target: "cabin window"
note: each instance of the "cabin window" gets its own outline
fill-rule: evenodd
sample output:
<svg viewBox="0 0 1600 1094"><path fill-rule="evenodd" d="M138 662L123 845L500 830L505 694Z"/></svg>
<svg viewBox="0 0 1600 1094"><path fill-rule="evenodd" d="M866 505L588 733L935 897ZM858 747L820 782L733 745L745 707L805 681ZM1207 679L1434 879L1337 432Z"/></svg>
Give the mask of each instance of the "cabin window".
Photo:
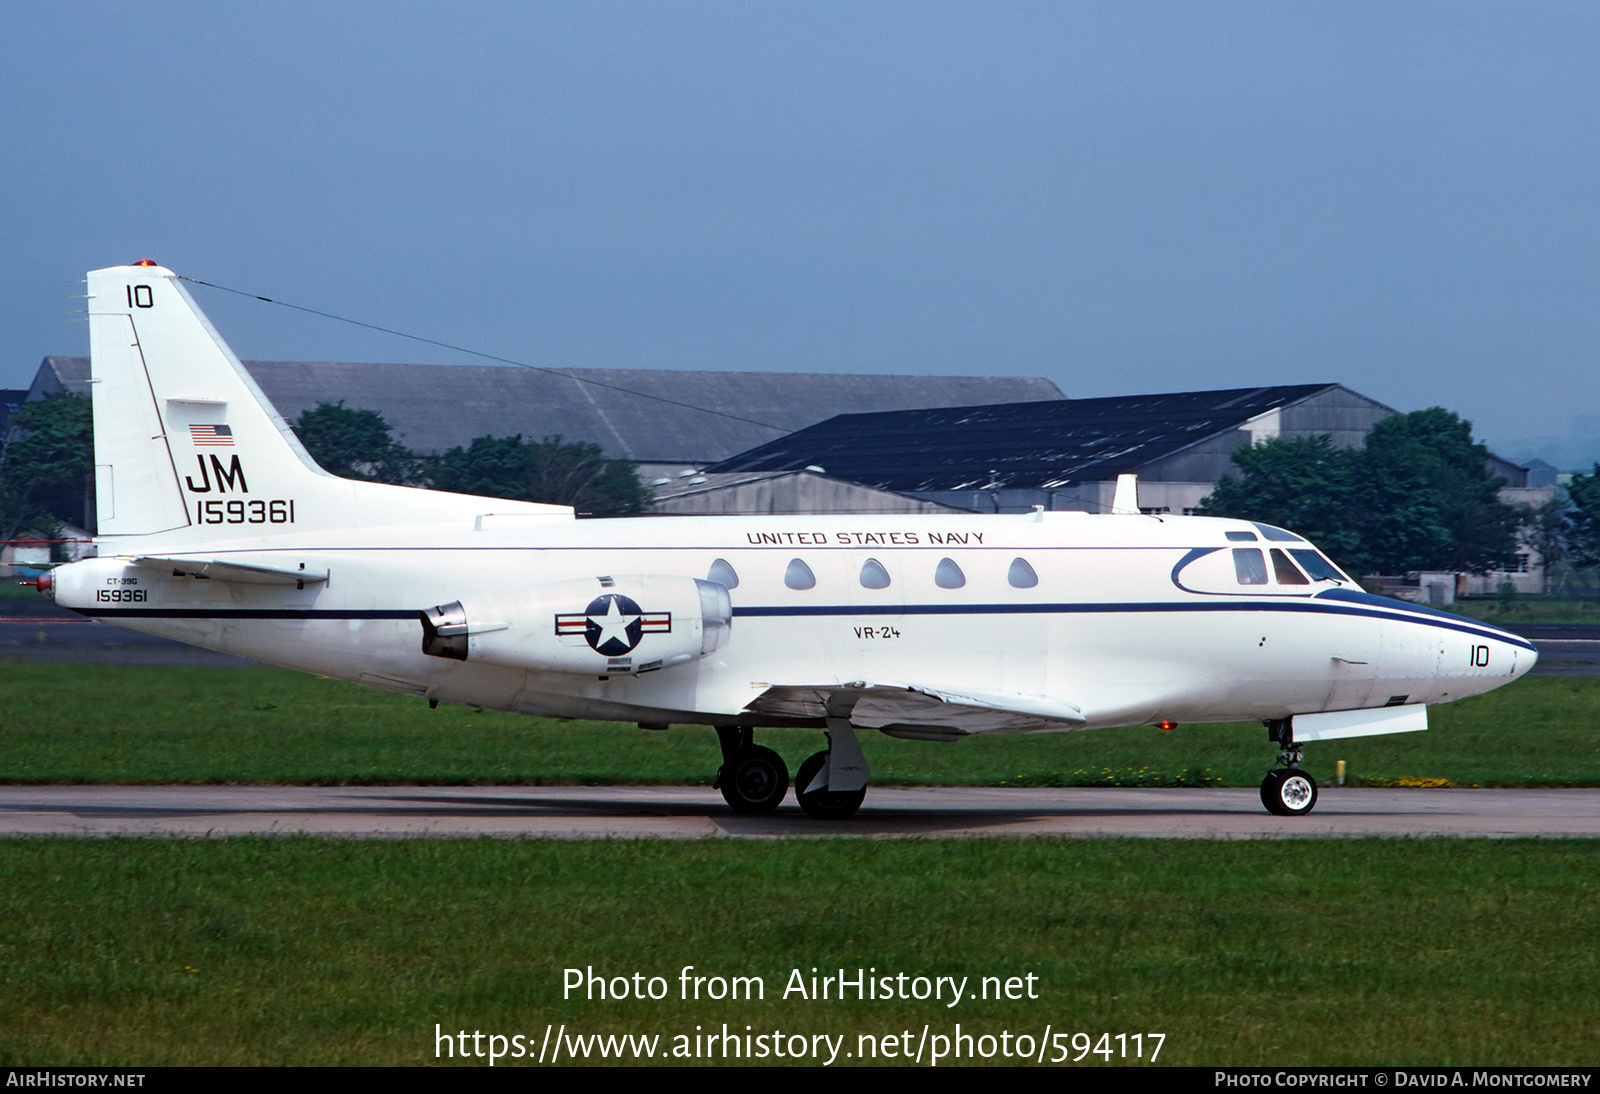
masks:
<svg viewBox="0 0 1600 1094"><path fill-rule="evenodd" d="M1281 549L1273 548L1270 553L1277 583L1281 585L1306 585L1310 584L1309 580L1298 570Z"/></svg>
<svg viewBox="0 0 1600 1094"><path fill-rule="evenodd" d="M807 564L798 558L793 558L788 564L785 574L785 583L788 588L796 590L808 590L814 587L816 582L813 572Z"/></svg>
<svg viewBox="0 0 1600 1094"><path fill-rule="evenodd" d="M1290 553L1309 574L1312 581L1330 580L1342 583L1349 580L1318 552L1312 550L1290 549Z"/></svg>
<svg viewBox="0 0 1600 1094"><path fill-rule="evenodd" d="M942 559L937 565L934 577L935 582L938 587L948 589L958 589L965 586L965 576L959 565L952 559L947 557Z"/></svg>
<svg viewBox="0 0 1600 1094"><path fill-rule="evenodd" d="M1268 579L1264 556L1260 548L1236 548L1232 551L1237 580L1240 585L1267 585Z"/></svg>
<svg viewBox="0 0 1600 1094"><path fill-rule="evenodd" d="M717 558L712 563L709 570L707 580L722 585L730 590L737 588L739 584L739 578L732 565L722 558Z"/></svg>
<svg viewBox="0 0 1600 1094"><path fill-rule="evenodd" d="M875 559L868 559L861 567L859 578L861 586L870 589L883 589L889 587L891 582L890 575L882 564Z"/></svg>
<svg viewBox="0 0 1600 1094"><path fill-rule="evenodd" d="M1016 557L1011 563L1008 573L1008 581L1011 586L1018 588L1032 588L1038 585L1038 578L1033 568L1024 558Z"/></svg>

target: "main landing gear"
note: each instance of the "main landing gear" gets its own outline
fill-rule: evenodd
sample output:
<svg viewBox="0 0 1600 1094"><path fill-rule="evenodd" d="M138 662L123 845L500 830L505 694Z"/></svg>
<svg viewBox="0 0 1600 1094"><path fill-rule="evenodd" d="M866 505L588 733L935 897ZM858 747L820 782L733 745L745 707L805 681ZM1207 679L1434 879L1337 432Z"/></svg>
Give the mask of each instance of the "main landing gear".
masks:
<svg viewBox="0 0 1600 1094"><path fill-rule="evenodd" d="M848 719L828 718L830 747L807 758L802 764L796 777L795 786L797 800L807 815L818 820L840 820L852 816L862 805L870 772Z"/></svg>
<svg viewBox="0 0 1600 1094"><path fill-rule="evenodd" d="M801 765L794 782L796 798L807 815L820 821L850 818L862 805L870 772L848 719L827 719L830 747L807 758ZM735 813L766 814L773 812L785 797L788 787L788 771L782 758L774 750L753 744L751 729L737 726L717 726L724 761L714 783Z"/></svg>
<svg viewBox="0 0 1600 1094"><path fill-rule="evenodd" d="M788 788L788 770L781 756L771 749L753 744L751 729L737 726L716 726L724 761L713 784L721 791L726 802L735 812L749 814L765 814L773 812L786 796Z"/></svg>
<svg viewBox="0 0 1600 1094"><path fill-rule="evenodd" d="M1293 741L1292 726L1289 719L1266 721L1270 740L1280 745L1281 751L1272 769L1267 772L1260 789L1262 803L1269 813L1280 816L1301 816L1307 814L1314 808L1317 798L1317 785L1314 779L1299 766L1303 758L1303 750Z"/></svg>

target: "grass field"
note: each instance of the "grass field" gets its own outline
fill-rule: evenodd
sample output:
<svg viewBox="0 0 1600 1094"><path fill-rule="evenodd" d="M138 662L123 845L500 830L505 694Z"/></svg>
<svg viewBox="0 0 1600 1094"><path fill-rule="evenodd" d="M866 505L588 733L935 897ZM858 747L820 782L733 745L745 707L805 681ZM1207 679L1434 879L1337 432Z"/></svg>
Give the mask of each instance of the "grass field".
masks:
<svg viewBox="0 0 1600 1094"><path fill-rule="evenodd" d="M1116 1034L1166 1034L1158 1063L1201 1065L1593 1064L1600 1052L1600 841L1326 840L1285 843L1113 840L563 842L475 840L373 841L247 838L223 840L0 840L0 1065L436 1063L434 1029L519 1035L536 1048L550 1023L571 1035L656 1035L657 1062L698 1030L838 1036L842 1064L866 1036L919 1035L1039 1035L1085 1033L1115 1056ZM720 759L711 731L544 721L423 702L283 671L9 663L0 695L0 781L568 783L707 782ZM1600 786L1600 680L1531 678L1476 700L1434 708L1428 733L1315 746L1307 764L1322 779L1344 757L1355 782ZM1014 784L1210 782L1254 786L1273 753L1259 724L985 738L945 746L863 735L878 783ZM965 977L1037 977L1038 999L941 1003L783 999L792 969ZM562 970L590 966L607 975L661 976L671 990L661 1002L563 1000ZM686 964L702 975L762 977L764 1000L680 1002L677 976ZM816 730L760 733L795 765L821 742ZM1092 1050L1076 1066L1105 1064Z"/></svg>
<svg viewBox="0 0 1600 1094"><path fill-rule="evenodd" d="M1166 1033L1159 1064L1593 1064L1600 1053L1600 878L1595 841L1334 840L1299 843L1093 840L729 842L335 841L300 839L3 841L0 852L0 1064L433 1063L435 1028L525 1035L537 1046L548 1022L574 1033L692 1034L695 1028L842 1034L854 1052L859 1034L952 1033L958 1020L966 1033ZM782 999L793 968L917 975L1035 977L1036 1000L943 1003ZM562 1000L562 969L591 966L608 975L662 976L672 989L662 1002ZM709 975L763 977L764 1000L679 1002L681 966Z"/></svg>
<svg viewBox="0 0 1600 1094"><path fill-rule="evenodd" d="M1459 598L1446 610L1501 626L1515 627L1520 623L1600 623L1600 596L1518 594L1507 598L1484 596Z"/></svg>
<svg viewBox="0 0 1600 1094"><path fill-rule="evenodd" d="M504 784L709 783L721 759L712 730L695 726L650 733L629 725L552 721L458 707L429 708L418 700L271 668L213 669L14 663L5 666L0 701L0 782L214 782ZM1600 679L1527 678L1487 696L1432 708L1428 733L1324 743L1308 749L1307 768L1320 779L1332 779L1335 759L1346 759L1349 781L1366 785L1425 784L1516 786L1600 786ZM1167 734L1148 727L1015 737L981 737L952 744L899 741L875 733L861 736L878 784L1017 785L1256 785L1276 754L1259 723L1184 726ZM760 731L757 738L782 751L792 770L823 742L815 730Z"/></svg>

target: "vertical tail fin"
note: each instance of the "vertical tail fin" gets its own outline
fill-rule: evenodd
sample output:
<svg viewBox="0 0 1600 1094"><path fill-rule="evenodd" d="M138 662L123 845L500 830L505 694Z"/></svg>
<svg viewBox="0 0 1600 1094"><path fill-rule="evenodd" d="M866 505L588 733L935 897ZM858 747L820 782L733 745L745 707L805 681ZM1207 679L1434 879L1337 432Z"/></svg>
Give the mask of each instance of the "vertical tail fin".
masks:
<svg viewBox="0 0 1600 1094"><path fill-rule="evenodd" d="M88 276L98 519L100 536L136 536L185 530L199 540L366 525L468 520L487 509L486 499L340 479L319 469L172 272L152 264L94 270ZM493 510L570 517L568 507L494 501Z"/></svg>

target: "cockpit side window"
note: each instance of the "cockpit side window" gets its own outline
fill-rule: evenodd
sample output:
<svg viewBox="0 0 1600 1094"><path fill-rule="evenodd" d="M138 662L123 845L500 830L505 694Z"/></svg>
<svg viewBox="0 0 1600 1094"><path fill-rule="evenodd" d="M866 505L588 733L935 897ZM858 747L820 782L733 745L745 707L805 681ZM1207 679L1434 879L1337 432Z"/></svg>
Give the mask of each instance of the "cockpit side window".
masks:
<svg viewBox="0 0 1600 1094"><path fill-rule="evenodd" d="M1265 585L1268 581L1265 560L1262 551L1258 548L1236 548L1232 550L1237 581L1242 585Z"/></svg>
<svg viewBox="0 0 1600 1094"><path fill-rule="evenodd" d="M1311 583L1289 559L1281 549L1274 548L1270 551L1276 582L1281 585L1307 585Z"/></svg>

